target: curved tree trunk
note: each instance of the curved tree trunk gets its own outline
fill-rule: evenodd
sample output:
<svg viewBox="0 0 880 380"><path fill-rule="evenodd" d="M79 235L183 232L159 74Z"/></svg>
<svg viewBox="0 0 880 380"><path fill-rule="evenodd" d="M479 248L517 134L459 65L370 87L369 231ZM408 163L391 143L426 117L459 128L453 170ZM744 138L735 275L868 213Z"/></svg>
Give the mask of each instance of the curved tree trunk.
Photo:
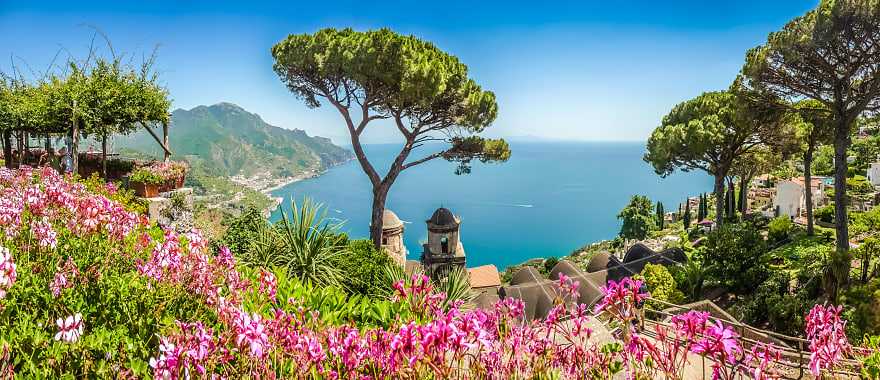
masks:
<svg viewBox="0 0 880 380"><path fill-rule="evenodd" d="M378 187L373 189L373 197L370 228L370 238L376 248L381 248L382 241L383 215L385 209L385 205L389 189L391 189L387 186L381 185Z"/></svg>
<svg viewBox="0 0 880 380"><path fill-rule="evenodd" d="M848 218L847 213L848 199L846 193L847 169L847 149L849 145L849 131L848 124L844 121L840 121L836 129L834 145L834 173L835 181L834 185L836 246L837 252L845 252L849 250L848 231Z"/></svg>
<svg viewBox="0 0 880 380"><path fill-rule="evenodd" d="M724 182L725 176L723 175L715 174L714 190L715 196L716 226L719 227L723 224L724 211L725 207L724 208L725 189Z"/></svg>
<svg viewBox="0 0 880 380"><path fill-rule="evenodd" d="M732 176L731 178L728 179L728 209L726 210L726 214L729 221L734 222L736 221L736 209L737 211L735 183Z"/></svg>
<svg viewBox="0 0 880 380"><path fill-rule="evenodd" d="M811 182L811 165L814 148L813 143L807 145L808 146L803 158L804 170L805 194L805 201L807 225L806 232L808 236L814 236L813 205Z"/></svg>

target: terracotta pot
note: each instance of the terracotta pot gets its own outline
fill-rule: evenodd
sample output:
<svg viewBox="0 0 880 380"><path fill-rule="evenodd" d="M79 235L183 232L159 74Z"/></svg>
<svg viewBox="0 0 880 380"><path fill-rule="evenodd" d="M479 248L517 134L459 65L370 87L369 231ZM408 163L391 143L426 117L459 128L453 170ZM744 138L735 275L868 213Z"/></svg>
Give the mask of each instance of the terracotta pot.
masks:
<svg viewBox="0 0 880 380"><path fill-rule="evenodd" d="M155 184L151 184L140 182L131 182L130 185L135 192L137 196L148 198L153 198L158 196L160 191L159 185Z"/></svg>
<svg viewBox="0 0 880 380"><path fill-rule="evenodd" d="M179 189L184 187L185 183L186 174L184 173L176 179L176 188Z"/></svg>
<svg viewBox="0 0 880 380"><path fill-rule="evenodd" d="M173 179L166 179L159 187L159 191L162 192L168 192L174 190L175 188L176 181Z"/></svg>

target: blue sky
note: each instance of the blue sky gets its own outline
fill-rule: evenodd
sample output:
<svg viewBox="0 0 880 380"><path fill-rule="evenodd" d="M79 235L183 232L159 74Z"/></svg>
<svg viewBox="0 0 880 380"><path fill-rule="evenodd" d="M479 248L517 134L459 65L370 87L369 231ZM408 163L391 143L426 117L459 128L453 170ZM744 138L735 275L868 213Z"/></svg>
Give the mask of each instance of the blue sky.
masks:
<svg viewBox="0 0 880 380"><path fill-rule="evenodd" d="M323 27L353 27L361 30L384 27L430 40L468 65L475 80L498 96L500 114L489 133L494 136L576 140L644 140L672 105L705 91L726 88L738 72L747 49L763 42L768 34L816 5L816 0L735 1L700 1L554 2L472 1L416 2L386 1L375 5L368 1L295 2L155 1L121 2L55 1L33 2L0 0L0 70L9 71L13 61L23 70L43 71L62 48L80 57L84 54L95 26L109 36L115 49L140 56L159 46L157 66L177 108L228 101L255 112L274 125L301 129L345 143L347 136L339 115L329 108L310 110L287 91L272 70L271 46L289 34L312 32ZM369 142L395 141L395 128L379 123L366 134Z"/></svg>

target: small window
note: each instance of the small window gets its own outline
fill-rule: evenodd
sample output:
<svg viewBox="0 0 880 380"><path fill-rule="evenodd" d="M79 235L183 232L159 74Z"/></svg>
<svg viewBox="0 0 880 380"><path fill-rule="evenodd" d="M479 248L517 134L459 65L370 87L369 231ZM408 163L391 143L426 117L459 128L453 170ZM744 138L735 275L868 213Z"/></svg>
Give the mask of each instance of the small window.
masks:
<svg viewBox="0 0 880 380"><path fill-rule="evenodd" d="M445 236L444 235L441 239L441 253L445 253L443 254L449 253L448 240L449 239Z"/></svg>
<svg viewBox="0 0 880 380"><path fill-rule="evenodd" d="M387 245L388 244L388 240L387 237L383 237L382 239L382 243L383 245Z"/></svg>

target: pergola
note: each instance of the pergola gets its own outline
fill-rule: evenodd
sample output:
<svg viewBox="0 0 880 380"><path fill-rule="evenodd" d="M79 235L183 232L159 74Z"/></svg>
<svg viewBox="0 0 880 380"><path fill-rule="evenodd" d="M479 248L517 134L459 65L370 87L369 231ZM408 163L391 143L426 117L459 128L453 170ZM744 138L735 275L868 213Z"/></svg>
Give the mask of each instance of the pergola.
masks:
<svg viewBox="0 0 880 380"><path fill-rule="evenodd" d="M67 170L77 171L79 166L78 149L81 135L94 136L101 141L102 174L107 175L107 137L116 134L128 134L140 128L147 130L164 152L164 160L168 161L172 154L169 144L170 101L164 88L157 84L155 75L150 74L147 66L139 71L121 65L120 60L97 59L88 68L83 68L74 63L70 63L70 72L63 77L53 76L34 85L18 80L0 79L0 130L2 134L3 154L8 168L13 167L12 138L14 134L18 144L17 165L21 164L29 154L29 138L33 136L45 136L47 152L51 147L49 137L53 135L60 135L68 138L68 151L72 164ZM151 126L162 125L162 138L158 136Z"/></svg>

